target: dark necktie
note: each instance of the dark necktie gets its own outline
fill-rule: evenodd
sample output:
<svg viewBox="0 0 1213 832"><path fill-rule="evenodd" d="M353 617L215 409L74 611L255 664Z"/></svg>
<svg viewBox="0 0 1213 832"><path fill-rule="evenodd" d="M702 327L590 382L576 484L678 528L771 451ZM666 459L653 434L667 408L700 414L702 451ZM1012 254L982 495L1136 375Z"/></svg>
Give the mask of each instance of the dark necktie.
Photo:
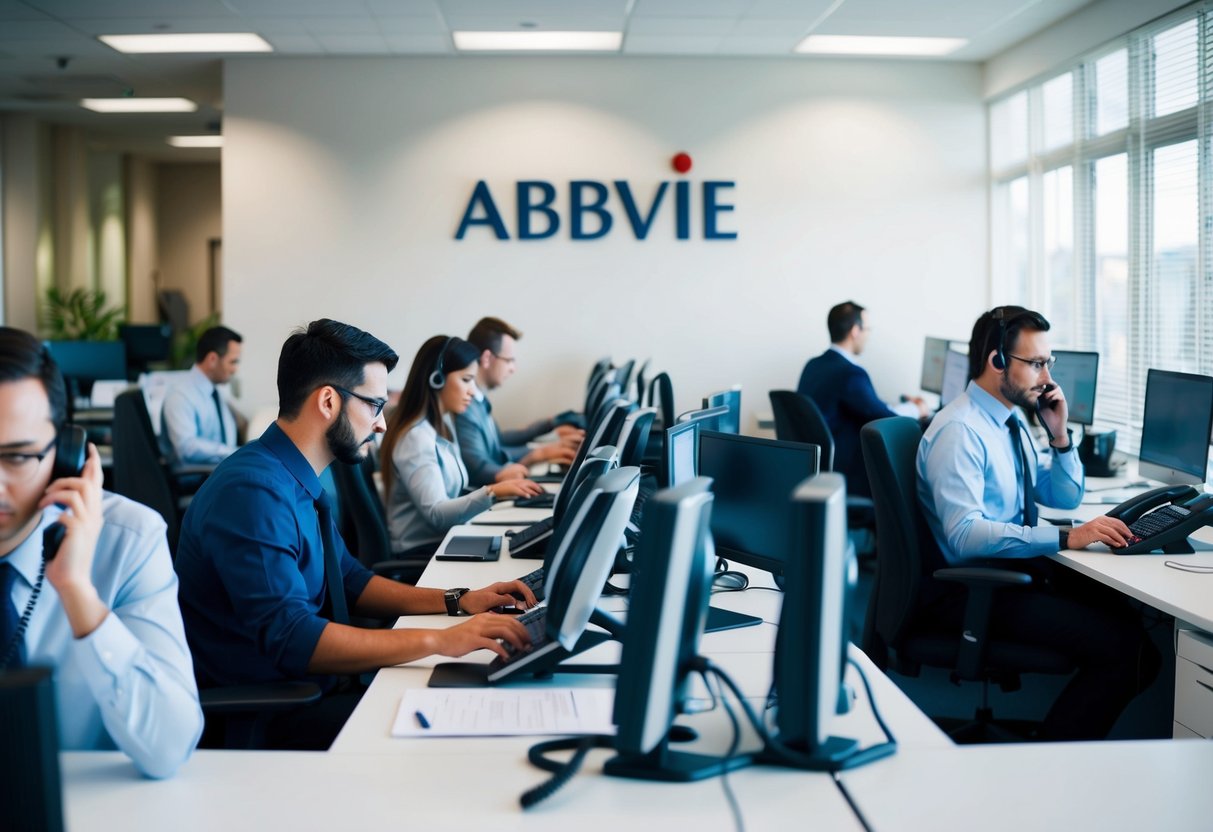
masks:
<svg viewBox="0 0 1213 832"><path fill-rule="evenodd" d="M333 535L331 503L327 493L322 491L315 503L317 511L322 543L325 580L333 622L341 624L350 624L342 577Z"/></svg>
<svg viewBox="0 0 1213 832"><path fill-rule="evenodd" d="M1034 494L1034 486L1028 459L1022 438L1018 419L1013 415L1008 418L1006 423L1010 432L1012 446L1018 458L1022 477L1024 494L1023 513L1023 524L1029 526L1035 526L1037 522L1037 512Z"/></svg>
<svg viewBox="0 0 1213 832"><path fill-rule="evenodd" d="M12 590L17 577L16 570L8 563L0 563L0 590L4 597L3 609L0 609L0 663L9 655L9 649L13 646L12 657L7 667L21 667L24 663L24 644L15 645L11 644L18 630L20 617L12 598Z"/></svg>
<svg viewBox="0 0 1213 832"><path fill-rule="evenodd" d="M219 422L219 436L221 444L226 444L226 436L224 424L224 409L218 388L214 387L212 390L212 398L215 404Z"/></svg>

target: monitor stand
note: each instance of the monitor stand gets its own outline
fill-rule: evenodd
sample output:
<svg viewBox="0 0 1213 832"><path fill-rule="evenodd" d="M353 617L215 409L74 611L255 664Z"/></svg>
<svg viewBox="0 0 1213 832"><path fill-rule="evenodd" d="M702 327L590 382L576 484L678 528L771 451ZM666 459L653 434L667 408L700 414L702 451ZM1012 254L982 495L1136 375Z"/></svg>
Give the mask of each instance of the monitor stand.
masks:
<svg viewBox="0 0 1213 832"><path fill-rule="evenodd" d="M710 606L709 605L704 632L716 632L758 625L764 620L759 617Z"/></svg>

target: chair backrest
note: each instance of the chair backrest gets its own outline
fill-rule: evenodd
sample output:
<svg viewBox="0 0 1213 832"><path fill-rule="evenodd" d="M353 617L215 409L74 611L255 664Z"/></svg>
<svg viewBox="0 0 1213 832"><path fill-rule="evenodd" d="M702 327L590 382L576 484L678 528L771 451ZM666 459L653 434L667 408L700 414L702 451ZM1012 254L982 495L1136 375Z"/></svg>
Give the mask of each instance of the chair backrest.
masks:
<svg viewBox="0 0 1213 832"><path fill-rule="evenodd" d="M907 628L921 600L925 569L943 565L942 557L927 525L918 500L917 487L916 454L922 435L917 420L905 417L888 417L869 422L860 430L861 447L872 490L875 509L878 546L874 629L886 646L895 646Z"/></svg>
<svg viewBox="0 0 1213 832"><path fill-rule="evenodd" d="M115 492L156 510L164 519L168 527L168 542L175 552L178 530L176 498L167 470L160 454L142 391L136 389L119 394L115 400L112 437L113 447L113 479Z"/></svg>
<svg viewBox="0 0 1213 832"><path fill-rule="evenodd" d="M618 367L616 370L615 382L619 385L622 395L629 396L629 385L635 365L635 359L630 359Z"/></svg>
<svg viewBox="0 0 1213 832"><path fill-rule="evenodd" d="M626 418L616 444L619 449L620 459L620 467L640 467L648 446L651 429L657 413L656 408L646 407L631 412Z"/></svg>
<svg viewBox="0 0 1213 832"><path fill-rule="evenodd" d="M337 461L330 466L337 491L341 521L341 532L347 545L363 565L368 567L392 557L384 510L373 484L374 454L370 454L358 465L347 465Z"/></svg>
<svg viewBox="0 0 1213 832"><path fill-rule="evenodd" d="M656 375L649 384L649 393L646 404L658 408L658 415L662 429L668 429L676 423L676 417L671 378L665 371Z"/></svg>
<svg viewBox="0 0 1213 832"><path fill-rule="evenodd" d="M790 390L774 390L769 393L775 423L777 439L817 445L821 447L821 471L834 471L834 440L828 424L820 410L810 397Z"/></svg>

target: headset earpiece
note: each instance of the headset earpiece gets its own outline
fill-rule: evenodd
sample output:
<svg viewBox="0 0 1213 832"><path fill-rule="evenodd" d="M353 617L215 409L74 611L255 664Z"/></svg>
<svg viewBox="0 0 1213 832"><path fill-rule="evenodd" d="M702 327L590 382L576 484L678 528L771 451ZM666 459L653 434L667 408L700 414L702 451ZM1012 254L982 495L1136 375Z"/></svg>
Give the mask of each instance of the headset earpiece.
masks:
<svg viewBox="0 0 1213 832"><path fill-rule="evenodd" d="M453 338L448 336L435 361L435 368L429 377L429 386L433 389L437 390L443 388L445 384L445 379L444 362L445 354Z"/></svg>
<svg viewBox="0 0 1213 832"><path fill-rule="evenodd" d="M1006 307L997 307L992 314L993 318L998 321L999 330L997 350L992 359L992 364L997 371L1005 371L1007 364L1005 350L1006 320Z"/></svg>
<svg viewBox="0 0 1213 832"><path fill-rule="evenodd" d="M67 423L58 434L55 447L55 457L52 473L52 481L64 478L78 477L82 474L87 454L87 438L85 430L77 425Z"/></svg>

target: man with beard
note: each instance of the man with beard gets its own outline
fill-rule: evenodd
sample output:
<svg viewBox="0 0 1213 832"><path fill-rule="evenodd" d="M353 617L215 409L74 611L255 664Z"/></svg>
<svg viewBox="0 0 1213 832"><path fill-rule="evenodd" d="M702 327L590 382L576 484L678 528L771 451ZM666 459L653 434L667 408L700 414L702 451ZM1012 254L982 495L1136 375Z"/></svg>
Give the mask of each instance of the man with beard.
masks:
<svg viewBox="0 0 1213 832"><path fill-rule="evenodd" d="M340 674L355 674L432 655L460 656L483 647L505 656L500 638L523 650L528 642L524 628L511 618L486 612L505 605L527 608L536 602L533 594L521 581L501 582L479 590L424 589L374 576L350 555L338 535L319 475L333 462L359 464L376 433L383 433L388 376L398 357L386 344L353 326L325 319L293 333L283 345L278 367L279 417L262 435L223 461L193 499L183 525L175 567L181 579L180 602L200 688L301 678L319 682L327 694L319 704L280 715L267 727L268 746L327 749L362 694ZM465 623L446 629L365 629L349 625L349 613L382 619L407 614L451 612L450 593L458 593L453 614L474 614Z"/></svg>
<svg viewBox="0 0 1213 832"><path fill-rule="evenodd" d="M1080 504L1084 489L1083 471L1066 426L1068 413L1065 395L1048 374L1054 362L1047 336L1050 325L1042 315L1018 306L1003 306L984 313L974 325L969 350L971 380L965 392L937 414L921 441L917 457L918 495L942 559L927 558L922 620L958 630L963 622L964 595L956 585L933 581L930 573L940 566L1015 559L1005 567L1033 574L1034 582L1028 589L1010 589L996 595L989 635L1045 646L1068 653L1079 668L1047 714L1040 735L1048 740L1104 738L1127 703L1150 683L1158 671L1159 657L1136 616L1117 593L1045 558L1060 549L1082 549L1095 542L1122 548L1131 532L1120 520L1102 516L1069 530L1037 523L1037 504L1072 510ZM1040 402L1039 417L1052 438L1047 461L1038 453L1015 407L1035 410Z"/></svg>

